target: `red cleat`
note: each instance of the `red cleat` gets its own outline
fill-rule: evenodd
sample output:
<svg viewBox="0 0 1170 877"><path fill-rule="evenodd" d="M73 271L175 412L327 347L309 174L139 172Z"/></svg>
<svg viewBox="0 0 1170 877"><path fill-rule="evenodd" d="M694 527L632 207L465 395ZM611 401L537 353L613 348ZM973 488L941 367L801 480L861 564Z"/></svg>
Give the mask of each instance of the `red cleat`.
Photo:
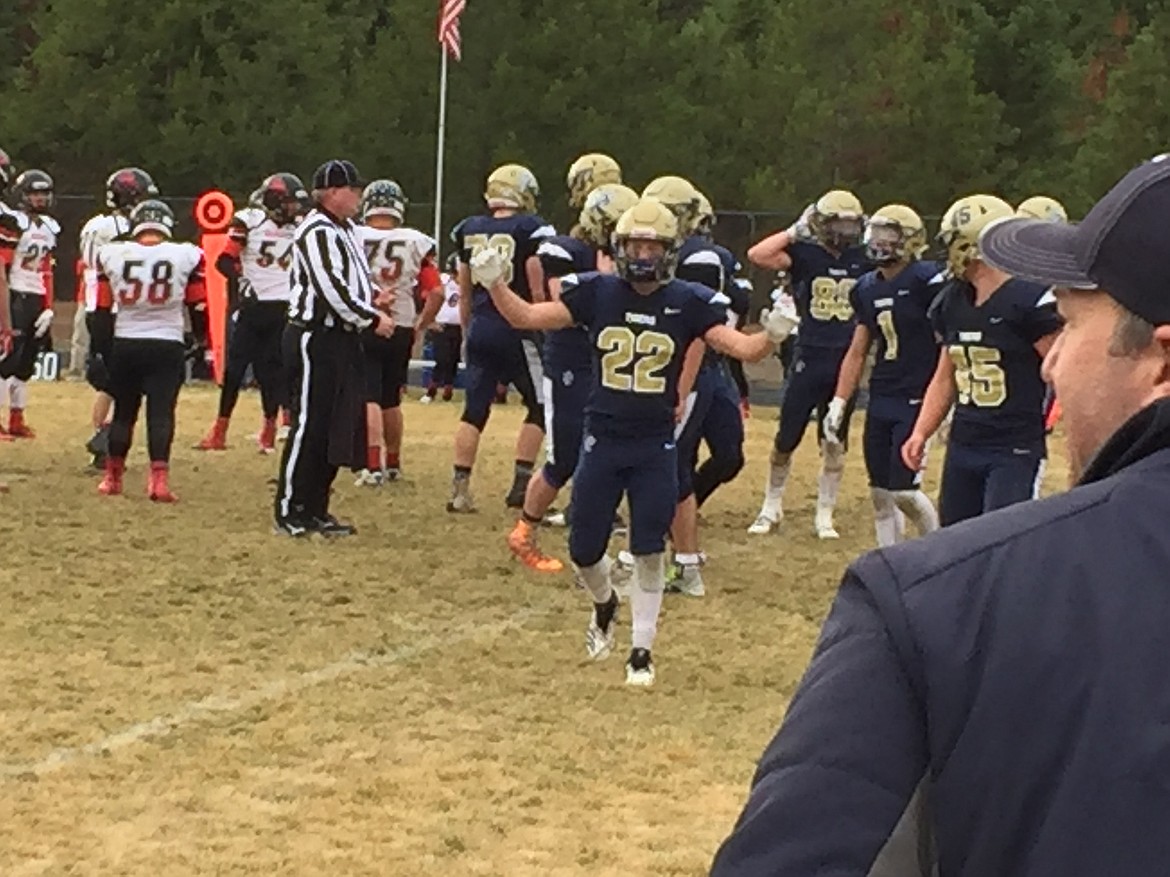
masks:
<svg viewBox="0 0 1170 877"><path fill-rule="evenodd" d="M275 417L270 419L266 418L258 437L258 444L260 452L264 454L271 454L276 452L276 445L277 425Z"/></svg>
<svg viewBox="0 0 1170 877"><path fill-rule="evenodd" d="M105 475L98 488L99 493L106 496L122 495L123 489L124 458L107 457Z"/></svg>
<svg viewBox="0 0 1170 877"><path fill-rule="evenodd" d="M221 451L226 450L226 437L229 423L229 419L221 417L216 420L206 437L193 447L196 449L208 451L212 450L217 451Z"/></svg>
<svg viewBox="0 0 1170 877"><path fill-rule="evenodd" d="M10 409L10 415L8 431L12 438L25 438L30 439L35 437L35 433L24 420L23 409Z"/></svg>
<svg viewBox="0 0 1170 877"><path fill-rule="evenodd" d="M178 501L178 497L170 490L168 482L169 467L167 463L152 462L149 477L148 491L150 500L156 502L173 503Z"/></svg>

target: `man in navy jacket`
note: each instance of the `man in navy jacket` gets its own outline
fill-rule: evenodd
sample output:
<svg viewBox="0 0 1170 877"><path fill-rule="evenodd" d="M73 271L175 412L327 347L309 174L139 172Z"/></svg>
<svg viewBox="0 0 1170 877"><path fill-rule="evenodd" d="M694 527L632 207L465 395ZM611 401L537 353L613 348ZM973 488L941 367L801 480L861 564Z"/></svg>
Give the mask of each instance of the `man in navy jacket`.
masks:
<svg viewBox="0 0 1170 877"><path fill-rule="evenodd" d="M931 875L974 877L1143 877L1170 872L1170 373L1170 161L1159 157L1129 172L1077 226L1014 219L990 226L981 239L981 259L1015 276L1053 285L1065 326L1044 363L1044 373L1060 400L1077 486L1061 496L1009 508L909 543L866 555L849 568L782 728L762 758L745 811L712 865L715 877L770 875Z"/></svg>

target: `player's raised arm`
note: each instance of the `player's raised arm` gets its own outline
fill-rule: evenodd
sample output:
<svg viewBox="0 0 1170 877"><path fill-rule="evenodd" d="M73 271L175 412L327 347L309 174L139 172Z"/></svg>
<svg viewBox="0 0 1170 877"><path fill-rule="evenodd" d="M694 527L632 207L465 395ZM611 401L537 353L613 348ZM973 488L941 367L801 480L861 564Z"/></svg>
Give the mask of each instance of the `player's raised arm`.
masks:
<svg viewBox="0 0 1170 877"><path fill-rule="evenodd" d="M703 340L716 351L743 361L756 362L767 356L789 336L798 323L796 319L778 309L764 310L761 316L761 323L765 331L760 333L749 335L723 324L713 326L703 335Z"/></svg>
<svg viewBox="0 0 1170 877"><path fill-rule="evenodd" d="M575 324L569 309L559 301L532 303L526 301L516 294L504 281L506 266L503 255L496 248L487 247L472 257L469 268L472 281L488 290L495 305L499 311L511 325L519 329L538 330L553 330L567 328Z"/></svg>

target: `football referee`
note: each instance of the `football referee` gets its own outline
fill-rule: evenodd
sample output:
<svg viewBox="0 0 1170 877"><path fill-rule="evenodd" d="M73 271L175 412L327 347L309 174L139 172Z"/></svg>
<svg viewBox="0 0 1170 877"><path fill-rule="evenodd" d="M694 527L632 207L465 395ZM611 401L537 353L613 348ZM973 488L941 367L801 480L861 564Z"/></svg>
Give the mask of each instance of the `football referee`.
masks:
<svg viewBox="0 0 1170 877"><path fill-rule="evenodd" d="M363 184L355 166L347 160L328 160L315 171L312 184L314 206L295 233L288 323L282 339L283 360L290 385L292 424L282 457L275 505L276 533L296 537L317 533L331 537L353 535L355 528L334 518L328 510L331 487L339 468L364 465L363 372L359 332L371 328L378 336L389 337L395 328L392 320L372 307L373 293L367 261L355 234L352 217L356 215Z"/></svg>

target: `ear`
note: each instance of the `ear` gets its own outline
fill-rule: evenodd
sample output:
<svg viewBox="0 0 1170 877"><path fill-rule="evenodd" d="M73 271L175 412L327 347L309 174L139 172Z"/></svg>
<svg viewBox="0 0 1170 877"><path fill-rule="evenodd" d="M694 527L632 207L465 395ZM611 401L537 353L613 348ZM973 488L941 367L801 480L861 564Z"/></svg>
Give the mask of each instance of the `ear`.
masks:
<svg viewBox="0 0 1170 877"><path fill-rule="evenodd" d="M1170 387L1170 325L1162 325L1154 327L1154 347L1160 352L1161 370L1159 377L1159 383L1164 384Z"/></svg>

